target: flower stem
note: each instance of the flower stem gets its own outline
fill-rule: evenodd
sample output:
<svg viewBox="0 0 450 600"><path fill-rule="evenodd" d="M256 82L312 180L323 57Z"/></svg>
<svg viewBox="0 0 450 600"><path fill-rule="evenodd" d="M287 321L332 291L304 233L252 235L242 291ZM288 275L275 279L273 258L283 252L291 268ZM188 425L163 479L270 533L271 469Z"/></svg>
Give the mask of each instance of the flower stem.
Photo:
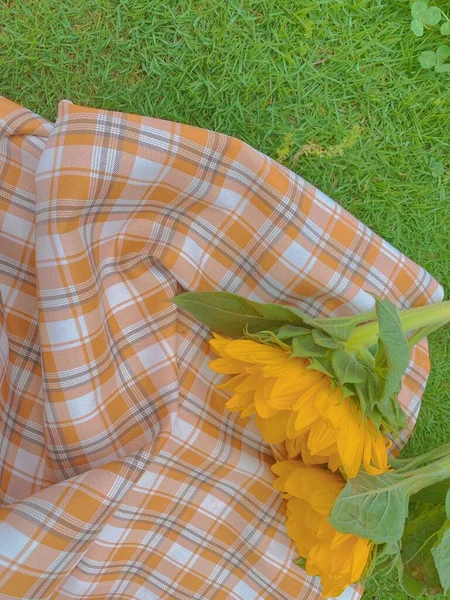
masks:
<svg viewBox="0 0 450 600"><path fill-rule="evenodd" d="M430 451L415 457L410 458L398 459L391 461L392 466L396 472L400 472L409 471L421 465L424 465L431 462L431 461L440 459L450 454L450 443L446 443Z"/></svg>
<svg viewBox="0 0 450 600"><path fill-rule="evenodd" d="M444 324L450 320L450 301L447 301L439 303L431 304L421 307L399 311L399 316L402 328L405 333L416 330L420 328L427 327L437 324ZM354 351L362 347L369 347L376 343L379 331L379 326L377 321L356 327L346 343L346 349L349 351Z"/></svg>
<svg viewBox="0 0 450 600"><path fill-rule="evenodd" d="M411 476L411 494L416 493L422 489L444 480L450 478L450 455L448 455L428 465L422 467L415 470Z"/></svg>

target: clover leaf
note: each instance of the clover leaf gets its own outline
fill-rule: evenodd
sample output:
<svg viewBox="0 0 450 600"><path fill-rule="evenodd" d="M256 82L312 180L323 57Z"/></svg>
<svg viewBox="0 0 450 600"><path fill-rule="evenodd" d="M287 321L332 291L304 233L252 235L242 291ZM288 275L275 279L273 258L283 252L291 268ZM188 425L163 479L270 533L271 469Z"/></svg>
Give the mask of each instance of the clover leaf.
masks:
<svg viewBox="0 0 450 600"><path fill-rule="evenodd" d="M428 2L425 0L418 0L412 4L411 7L411 13L414 19L421 19L428 9Z"/></svg>
<svg viewBox="0 0 450 600"><path fill-rule="evenodd" d="M429 7L427 2L424 0L418 0L411 5L411 12L413 19L411 23L411 31L418 37L423 36L425 26L433 26L438 24L441 19L441 10L437 7Z"/></svg>
<svg viewBox="0 0 450 600"><path fill-rule="evenodd" d="M435 71L439 73L450 72L450 63L445 62L448 57L450 57L450 46L446 44L439 46L436 52L430 51L425 51L420 54L419 59L421 66L426 69L430 69L434 67Z"/></svg>
<svg viewBox="0 0 450 600"><path fill-rule="evenodd" d="M440 46L439 46L436 52L436 61L435 72L450 72L450 63L445 63L446 59L450 56L450 46L445 44Z"/></svg>
<svg viewBox="0 0 450 600"><path fill-rule="evenodd" d="M450 73L450 63L445 62L450 55L450 46L447 44L443 44L434 52L431 50L426 50L420 54L419 59L420 63L424 69L432 69L434 66L435 73Z"/></svg>
<svg viewBox="0 0 450 600"><path fill-rule="evenodd" d="M441 26L440 31L442 35L450 35L450 21L445 21Z"/></svg>
<svg viewBox="0 0 450 600"><path fill-rule="evenodd" d="M430 69L434 67L436 64L436 53L433 51L424 51L420 54L419 59L420 63L422 67L426 69Z"/></svg>

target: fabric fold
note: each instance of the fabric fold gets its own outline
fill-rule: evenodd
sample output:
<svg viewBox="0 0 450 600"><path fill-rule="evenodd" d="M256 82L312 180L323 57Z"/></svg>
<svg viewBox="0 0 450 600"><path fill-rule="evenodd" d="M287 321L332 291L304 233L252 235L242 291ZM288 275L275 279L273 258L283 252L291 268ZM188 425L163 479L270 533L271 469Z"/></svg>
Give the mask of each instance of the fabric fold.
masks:
<svg viewBox="0 0 450 600"><path fill-rule="evenodd" d="M212 389L218 377L208 368L210 332L170 302L182 290L226 290L258 300L293 304L311 315L348 314L369 310L374 302L369 291L386 297L402 308L443 300L442 288L432 277L302 178L240 141L218 133L153 118L83 107L61 101L55 125L5 99L0 101L0 248L1 260L0 279L4 318L1 334L2 386L0 449L0 598L59 599L89 598L170 599L263 599L321 598L318 583L293 564L294 550L284 528L282 501L272 487L272 449L263 442L251 420L240 421L224 408L226 393ZM429 369L426 341L414 349L400 396L412 425L416 417ZM358 599L361 590L348 588L343 598Z"/></svg>

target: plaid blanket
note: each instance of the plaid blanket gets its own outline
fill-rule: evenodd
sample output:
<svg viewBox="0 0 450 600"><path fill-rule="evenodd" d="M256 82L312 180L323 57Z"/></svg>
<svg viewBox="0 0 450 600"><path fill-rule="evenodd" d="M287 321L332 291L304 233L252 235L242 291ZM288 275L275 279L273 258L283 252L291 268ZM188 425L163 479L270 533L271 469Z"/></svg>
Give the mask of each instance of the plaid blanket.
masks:
<svg viewBox="0 0 450 600"><path fill-rule="evenodd" d="M442 289L428 274L302 178L242 142L222 134L152 118L82 107L63 100L55 125L6 99L0 100L0 287L1 294L0 511L0 599L241 600L321 599L318 579L309 577L292 562L296 553L284 529L283 502L272 487L273 449L264 443L250 419L241 421L224 408L225 394L212 388L219 378L208 369L210 332L169 301L183 290L226 290L258 300L293 304L311 315L349 314L372 309L370 291L391 299L398 307L409 307L442 300ZM429 367L425 341L414 350L400 397L412 424L417 414ZM349 588L341 598L358 599L362 590Z"/></svg>

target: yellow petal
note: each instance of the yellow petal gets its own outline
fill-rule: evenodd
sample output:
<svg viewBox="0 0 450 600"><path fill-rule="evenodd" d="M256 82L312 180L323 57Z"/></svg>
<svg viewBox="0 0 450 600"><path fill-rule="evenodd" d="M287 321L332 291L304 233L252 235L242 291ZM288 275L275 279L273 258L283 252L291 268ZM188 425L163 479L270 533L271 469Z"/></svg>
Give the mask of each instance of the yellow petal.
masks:
<svg viewBox="0 0 450 600"><path fill-rule="evenodd" d="M268 404L267 400L264 395L262 387L258 387L253 394L256 411L259 416L263 418L273 417L279 410L274 408Z"/></svg>
<svg viewBox="0 0 450 600"><path fill-rule="evenodd" d="M318 413L316 405L314 401L314 397L321 391L328 389L330 384L328 380L322 377L312 385L307 387L307 389L300 391L298 399L293 406L293 410L298 410L304 407L305 404L309 404L314 406L315 411Z"/></svg>
<svg viewBox="0 0 450 600"><path fill-rule="evenodd" d="M308 438L308 447L312 455L327 454L326 451L336 444L337 440L337 431L329 424L322 419L317 419L311 426Z"/></svg>
<svg viewBox="0 0 450 600"><path fill-rule="evenodd" d="M217 390L229 391L233 392L236 391L236 387L248 377L245 373L243 374L236 375L222 383L215 386Z"/></svg>
<svg viewBox="0 0 450 600"><path fill-rule="evenodd" d="M210 346L215 353L222 357L224 356L225 349L232 340L224 337L214 332L214 338L209 341Z"/></svg>
<svg viewBox="0 0 450 600"><path fill-rule="evenodd" d="M344 485L344 481L340 478L319 467L309 467L304 469L297 469L290 474L285 485L285 491L293 496L307 501L315 511L327 516L330 514L334 502Z"/></svg>
<svg viewBox="0 0 450 600"><path fill-rule="evenodd" d="M315 465L326 464L328 460L328 456L312 455L308 447L309 432L299 438L300 442L301 452L301 458L305 465L310 465L308 466Z"/></svg>
<svg viewBox="0 0 450 600"><path fill-rule="evenodd" d="M236 391L243 392L254 391L258 386L259 381L260 382L261 378L256 375L246 375L242 381L238 383L236 387Z"/></svg>
<svg viewBox="0 0 450 600"><path fill-rule="evenodd" d="M294 470L298 468L305 468L300 461L292 460L285 460L283 461L278 461L274 463L271 467L273 473L279 476L288 475Z"/></svg>
<svg viewBox="0 0 450 600"><path fill-rule="evenodd" d="M253 403L253 395L250 391L245 393L236 393L226 402L225 406L230 410L240 410L246 408Z"/></svg>
<svg viewBox="0 0 450 600"><path fill-rule="evenodd" d="M336 471L340 468L341 464L341 459L339 454L337 451L337 444L336 447L336 452L331 454L330 455L328 459L328 469L334 472Z"/></svg>
<svg viewBox="0 0 450 600"><path fill-rule="evenodd" d="M283 493L285 492L285 485L287 478L294 469L300 468L304 468L302 464L298 461L281 461L274 464L271 469L278 477L274 480L273 484L274 488ZM288 502L287 507L287 513L289 514L291 510L292 506L291 507Z"/></svg>
<svg viewBox="0 0 450 600"><path fill-rule="evenodd" d="M351 581L356 583L360 579L364 571L370 556L373 546L369 539L358 538L356 547L354 551L353 558L353 562L351 572Z"/></svg>
<svg viewBox="0 0 450 600"><path fill-rule="evenodd" d="M340 455L342 465L348 478L353 478L357 475L362 463L365 442L364 427L361 421L361 414L359 409L355 409L351 412L349 408L349 413L346 425L343 429L339 430L337 438L338 451ZM344 402L348 403L348 398Z"/></svg>
<svg viewBox="0 0 450 600"><path fill-rule="evenodd" d="M245 372L246 364L240 361L227 358L219 358L212 360L209 364L210 369L218 373L225 374L232 374L232 375Z"/></svg>
<svg viewBox="0 0 450 600"><path fill-rule="evenodd" d="M268 443L273 444L277 444L283 442L286 438L286 423L289 417L289 412L285 411L280 411L266 419L256 416L255 422L262 435L263 439Z"/></svg>
<svg viewBox="0 0 450 600"><path fill-rule="evenodd" d="M289 413L289 417L286 424L286 435L288 439L295 439L295 438L300 436L300 434L296 431L295 426L295 422L297 417L297 413L292 411L288 411Z"/></svg>
<svg viewBox="0 0 450 600"><path fill-rule="evenodd" d="M386 438L380 433L371 433L369 428L367 435L371 440L371 461L375 468L379 469L381 473L389 470L387 450L387 447L390 441Z"/></svg>
<svg viewBox="0 0 450 600"><path fill-rule="evenodd" d="M317 538L305 528L304 523L302 519L297 520L297 519L288 518L286 521L286 529L289 537L295 542L296 548L300 556L307 557L312 548L317 544ZM292 502L292 500L288 500L288 504Z"/></svg>
<svg viewBox="0 0 450 600"><path fill-rule="evenodd" d="M314 403L315 402L307 402L298 410L295 421L295 429L296 435L310 428L314 421L320 418L319 414Z"/></svg>
<svg viewBox="0 0 450 600"><path fill-rule="evenodd" d="M254 364L256 363L271 364L281 364L286 360L288 356L286 352L280 348L245 339L236 339L231 341L231 343L226 346L226 355L233 359L243 361Z"/></svg>
<svg viewBox="0 0 450 600"><path fill-rule="evenodd" d="M338 578L332 578L325 575L321 576L322 589L322 593L324 597L337 597L341 595L350 584L349 578L348 574Z"/></svg>
<svg viewBox="0 0 450 600"><path fill-rule="evenodd" d="M248 417L256 414L256 411L254 403L253 403L249 405L241 411L240 416L242 418Z"/></svg>
<svg viewBox="0 0 450 600"><path fill-rule="evenodd" d="M293 358L287 358L284 362L277 364L268 364L263 367L263 372L264 376L282 378L292 378L302 374L305 370L308 364L307 359Z"/></svg>
<svg viewBox="0 0 450 600"><path fill-rule="evenodd" d="M329 420L335 429L340 429L346 425L349 412L349 404L342 399L342 393L339 387L337 387L332 390L330 389L325 390L320 394L315 397L316 405L321 416Z"/></svg>
<svg viewBox="0 0 450 600"><path fill-rule="evenodd" d="M302 439L303 438L299 437L292 440L290 439L286 439L285 444L288 453L288 457L290 458L294 458L300 454L301 452L301 441Z"/></svg>

